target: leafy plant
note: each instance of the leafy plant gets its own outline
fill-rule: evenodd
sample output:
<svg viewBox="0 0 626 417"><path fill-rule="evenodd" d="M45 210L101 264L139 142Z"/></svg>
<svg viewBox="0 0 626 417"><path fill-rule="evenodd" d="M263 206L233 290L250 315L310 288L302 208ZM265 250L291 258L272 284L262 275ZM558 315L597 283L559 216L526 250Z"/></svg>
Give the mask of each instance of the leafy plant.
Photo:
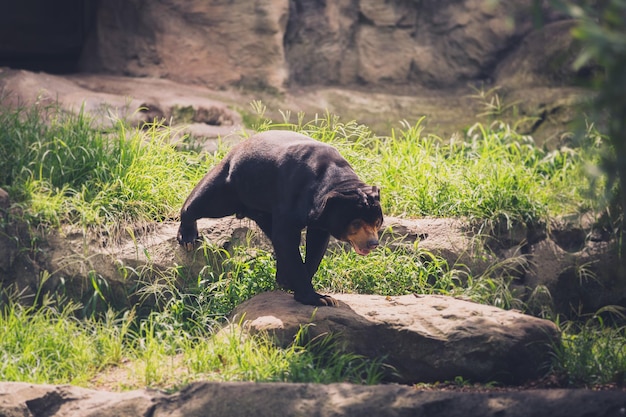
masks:
<svg viewBox="0 0 626 417"><path fill-rule="evenodd" d="M474 90L474 94L469 96L477 102L478 106L482 108L482 112L477 114L477 117L483 117L487 116L497 118L502 116L510 110L514 109L518 102L508 102L501 98L501 96L498 91L501 87L494 87L487 90L483 88L472 87Z"/></svg>
<svg viewBox="0 0 626 417"><path fill-rule="evenodd" d="M626 381L626 328L607 325L603 319L602 310L584 323L569 322L563 325L562 344L555 347L554 372L563 376L571 386L584 386L613 385L622 386ZM624 319L622 311L617 311L620 316Z"/></svg>

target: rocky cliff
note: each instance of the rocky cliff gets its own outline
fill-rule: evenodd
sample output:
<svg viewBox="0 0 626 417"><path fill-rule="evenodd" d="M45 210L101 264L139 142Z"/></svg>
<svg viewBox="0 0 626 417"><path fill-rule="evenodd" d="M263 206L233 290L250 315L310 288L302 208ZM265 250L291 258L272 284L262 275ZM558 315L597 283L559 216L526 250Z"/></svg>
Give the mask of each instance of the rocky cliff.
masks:
<svg viewBox="0 0 626 417"><path fill-rule="evenodd" d="M509 75L509 71L501 70L520 60L518 51L527 52L522 60L527 59L526 72L559 71L558 84L572 76L565 63L570 46L569 25L558 23L559 17L545 8L533 16L532 1L502 2L498 7L482 0L415 1L411 0L341 0L332 2L301 0L214 1L198 0L164 0L148 2L141 0L114 0L98 3L95 20L82 56L82 68L91 71L104 71L123 75L163 77L178 81L200 83L210 87L234 86L283 88L289 85L391 86L445 88L465 86L470 82L489 82ZM538 31L549 31L552 47L530 50L524 40ZM533 18L539 17L547 24L538 30L533 25ZM556 64L537 67L536 61Z"/></svg>

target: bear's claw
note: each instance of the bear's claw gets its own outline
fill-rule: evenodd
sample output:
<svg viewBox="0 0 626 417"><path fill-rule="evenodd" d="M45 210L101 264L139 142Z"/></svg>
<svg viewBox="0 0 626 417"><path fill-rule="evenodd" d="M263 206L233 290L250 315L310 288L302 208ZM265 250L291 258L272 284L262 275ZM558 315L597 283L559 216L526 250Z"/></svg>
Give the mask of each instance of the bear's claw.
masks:
<svg viewBox="0 0 626 417"><path fill-rule="evenodd" d="M199 239L199 235L195 223L190 226L184 226L181 222L177 235L177 240L180 245L187 251L191 251L195 248L195 244Z"/></svg>
<svg viewBox="0 0 626 417"><path fill-rule="evenodd" d="M307 294L306 296L300 296L294 293L295 300L303 304L317 306L327 306L334 307L338 306L338 301L330 296L326 295L323 295L316 293Z"/></svg>

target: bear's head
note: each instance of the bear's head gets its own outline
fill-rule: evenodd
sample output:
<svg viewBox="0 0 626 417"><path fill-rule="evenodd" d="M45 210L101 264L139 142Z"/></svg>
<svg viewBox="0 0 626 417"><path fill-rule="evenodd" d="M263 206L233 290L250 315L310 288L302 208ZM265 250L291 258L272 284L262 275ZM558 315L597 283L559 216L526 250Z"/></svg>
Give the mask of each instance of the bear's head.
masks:
<svg viewBox="0 0 626 417"><path fill-rule="evenodd" d="M332 191L325 195L323 209L319 221L323 227L327 228L333 237L345 242L349 242L358 255L367 255L379 245L378 232L383 222L383 215L380 203L380 192L377 186L362 186L350 190Z"/></svg>

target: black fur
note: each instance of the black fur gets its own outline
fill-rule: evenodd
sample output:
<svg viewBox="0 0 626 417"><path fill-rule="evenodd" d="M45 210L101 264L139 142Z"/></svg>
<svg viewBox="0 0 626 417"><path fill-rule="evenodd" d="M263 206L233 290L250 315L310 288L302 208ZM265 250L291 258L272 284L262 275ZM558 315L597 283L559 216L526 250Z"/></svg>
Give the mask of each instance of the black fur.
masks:
<svg viewBox="0 0 626 417"><path fill-rule="evenodd" d="M377 188L363 183L335 148L295 132L283 131L268 131L254 136L233 147L226 157L197 184L182 207L180 218L181 222L177 237L180 244L190 250L198 237L196 220L200 218L217 218L235 214L239 218L247 217L255 221L273 243L277 265L276 278L279 284L294 291L295 299L305 304L318 305L335 305L336 301L329 297L318 294L314 291L311 281L325 252L331 235L344 241L350 223L359 219L370 225L380 225L383 217ZM299 248L301 231L307 227L305 261L300 255ZM379 244L376 240L368 243L371 248Z"/></svg>

